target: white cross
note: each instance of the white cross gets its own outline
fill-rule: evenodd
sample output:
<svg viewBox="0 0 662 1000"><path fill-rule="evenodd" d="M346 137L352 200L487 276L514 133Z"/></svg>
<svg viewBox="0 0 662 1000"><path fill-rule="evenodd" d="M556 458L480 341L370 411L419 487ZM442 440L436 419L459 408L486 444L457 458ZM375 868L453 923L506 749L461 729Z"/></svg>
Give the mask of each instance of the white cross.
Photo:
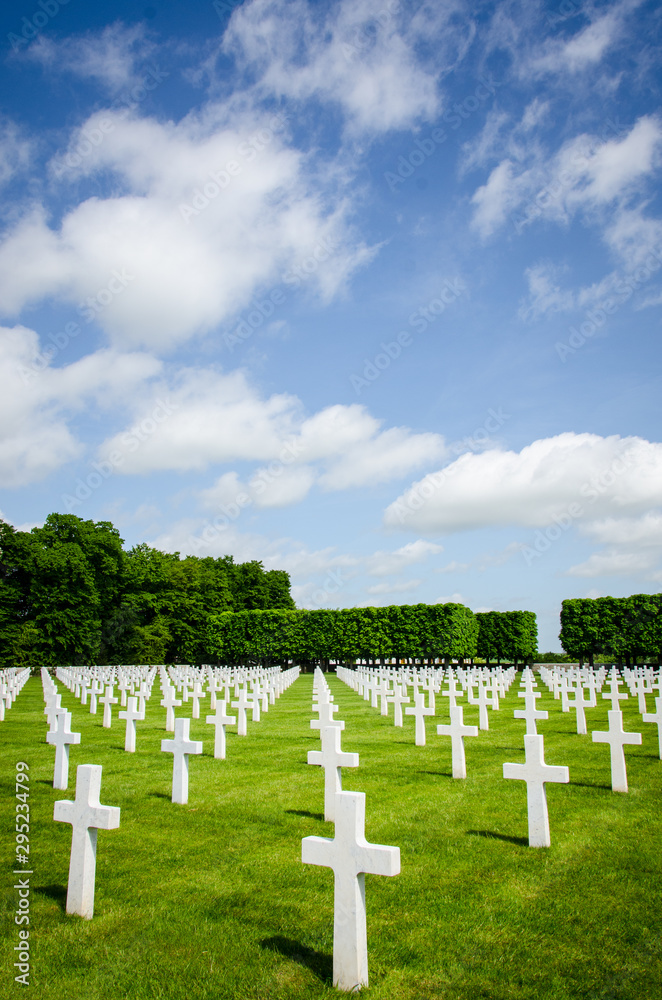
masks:
<svg viewBox="0 0 662 1000"><path fill-rule="evenodd" d="M341 729L337 726L326 726L320 730L322 751L309 751L307 757L308 765L320 765L324 768L325 778L324 813L325 820L333 822L335 818L335 793L342 791L341 772L341 767L359 767L359 757L357 753L341 752Z"/></svg>
<svg viewBox="0 0 662 1000"><path fill-rule="evenodd" d="M442 691L442 696L445 696L449 698L449 705L452 710L456 705L456 699L463 696L463 692L457 689L456 679L452 669L449 669L448 684L448 691Z"/></svg>
<svg viewBox="0 0 662 1000"><path fill-rule="evenodd" d="M478 736L478 727L463 724L463 706L453 705L450 710L451 721L449 725L437 725L437 734L450 736L452 741L452 774L454 779L466 779L466 771L465 750L463 741L465 736Z"/></svg>
<svg viewBox="0 0 662 1000"><path fill-rule="evenodd" d="M541 697L540 693L534 691L533 688L527 688L526 692L518 692L518 697L525 698L525 709L520 709L514 710L514 717L520 719L525 719L527 726L527 735L537 735L536 720L548 720L548 711L537 711L535 699Z"/></svg>
<svg viewBox="0 0 662 1000"><path fill-rule="evenodd" d="M120 808L100 805L101 765L78 765L77 772L75 801L65 800L56 801L54 805L54 821L70 823L72 827L72 839L66 908L66 912L89 919L93 917L94 905L97 829L114 829L120 826Z"/></svg>
<svg viewBox="0 0 662 1000"><path fill-rule="evenodd" d="M166 707L166 724L165 728L167 732L174 732L175 718L174 708L182 705L182 701L176 698L176 688L169 682L163 692L164 696L160 703L161 707Z"/></svg>
<svg viewBox="0 0 662 1000"><path fill-rule="evenodd" d="M118 700L117 698L113 696L113 685L107 685L105 691L105 695L99 699L100 703L104 705L103 726L105 728L111 728L111 721L112 705L117 704Z"/></svg>
<svg viewBox="0 0 662 1000"><path fill-rule="evenodd" d="M569 783L569 769L565 766L551 766L544 763L544 739L542 735L528 734L524 736L526 760L525 764L503 763L503 779L525 780L527 785L527 802L529 847L547 847L551 844L545 786L545 782Z"/></svg>
<svg viewBox="0 0 662 1000"><path fill-rule="evenodd" d="M129 696L128 701L128 706L126 710L118 712L118 718L126 720L125 747L125 752L135 752L136 736L136 721L143 721L145 717L144 709L141 713L137 708L137 696Z"/></svg>
<svg viewBox="0 0 662 1000"><path fill-rule="evenodd" d="M319 712L319 720L311 720L310 725L310 729L322 729L328 726L335 726L342 730L345 728L345 722L341 720L337 720L333 718L333 714L339 710L339 706L333 704L331 701L320 703L314 710Z"/></svg>
<svg viewBox="0 0 662 1000"><path fill-rule="evenodd" d="M655 713L644 713L642 717L644 723L658 723L659 755L662 760L662 696L657 696L655 700L656 709Z"/></svg>
<svg viewBox="0 0 662 1000"><path fill-rule="evenodd" d="M206 692L202 692L202 685L200 681L196 681L191 696L193 702L192 717L194 719L200 719L200 700L206 696Z"/></svg>
<svg viewBox="0 0 662 1000"><path fill-rule="evenodd" d="M405 714L415 716L415 745L420 746L425 746L426 741L425 722L425 716L434 715L434 709L425 707L424 693L416 691L415 696L415 703L414 707L409 707L405 709Z"/></svg>
<svg viewBox="0 0 662 1000"><path fill-rule="evenodd" d="M191 719L185 718L178 718L175 723L175 735L173 740L161 740L161 751L173 753L173 764L172 803L188 804L188 775L189 769L188 758L190 754L201 754L203 750L202 742L189 740Z"/></svg>
<svg viewBox="0 0 662 1000"><path fill-rule="evenodd" d="M624 750L624 745L639 745L643 742L641 733L625 732L622 726L622 712L617 710L608 711L609 731L592 731L592 738L593 742L609 743L610 747L612 786L614 792L628 792L628 786Z"/></svg>
<svg viewBox="0 0 662 1000"><path fill-rule="evenodd" d="M72 733L70 728L72 716L70 712L63 709L57 712L54 720L55 728L47 734L46 741L56 746L55 757L53 787L62 790L67 788L68 784L69 754L69 745L74 744L79 744L81 740L81 733Z"/></svg>
<svg viewBox="0 0 662 1000"><path fill-rule="evenodd" d="M394 684L393 694L387 698L387 703L394 703L394 725L398 727L403 727L402 705L410 702L410 698L404 695L404 688L397 684Z"/></svg>
<svg viewBox="0 0 662 1000"><path fill-rule="evenodd" d="M215 675L211 675L208 684L208 689L210 693L210 708L213 712L216 708L217 695L220 695L223 685L223 680L218 680Z"/></svg>
<svg viewBox="0 0 662 1000"><path fill-rule="evenodd" d="M226 755L226 741L225 726L236 724L237 718L226 714L226 699L219 699L216 703L216 708L215 715L206 715L206 724L214 725L215 729L214 758L218 759L225 759Z"/></svg>
<svg viewBox="0 0 662 1000"><path fill-rule="evenodd" d="M96 680L92 680L90 695L90 709L89 707L90 714L96 714L97 710L97 695L104 691L103 684L99 683Z"/></svg>
<svg viewBox="0 0 662 1000"><path fill-rule="evenodd" d="M238 701L232 701L230 707L238 709L238 725L237 736L247 736L247 726L246 713L248 706L247 692L245 687L241 687L238 696Z"/></svg>
<svg viewBox="0 0 662 1000"><path fill-rule="evenodd" d="M619 683L618 675L612 674L608 682L611 689L610 694L603 693L601 698L612 701L612 711L620 711L619 701L628 699L628 693L619 693L618 687Z"/></svg>
<svg viewBox="0 0 662 1000"><path fill-rule="evenodd" d="M468 691L468 704L479 705L479 729L484 731L489 729L488 708L488 693L480 677L478 683L478 699L474 698L473 693L473 684L470 685Z"/></svg>
<svg viewBox="0 0 662 1000"><path fill-rule="evenodd" d="M570 708L575 708L576 712L576 730L578 735L586 735L587 731L585 709L586 708L596 707L595 688L591 687L588 700L584 698L584 688L580 681L575 691L575 695L572 701L568 700L568 704Z"/></svg>
<svg viewBox="0 0 662 1000"><path fill-rule="evenodd" d="M58 711L62 710L61 701L61 695L53 691L53 693L46 696L46 706L43 713L47 715L47 723L49 727L49 730L53 730L56 715ZM8 702L5 707L7 708L11 708L11 694L8 699L4 699Z"/></svg>
<svg viewBox="0 0 662 1000"><path fill-rule="evenodd" d="M340 990L353 991L368 983L367 940L364 873L392 876L400 873L400 848L366 843L365 838L365 793L349 792L337 792L335 806L335 838L331 839L311 836L302 839L302 863L331 867L334 873L333 984Z"/></svg>
<svg viewBox="0 0 662 1000"><path fill-rule="evenodd" d="M259 682L256 682L252 690L248 700L249 701L249 705L252 711L252 722L259 722L261 718L260 706L261 692Z"/></svg>

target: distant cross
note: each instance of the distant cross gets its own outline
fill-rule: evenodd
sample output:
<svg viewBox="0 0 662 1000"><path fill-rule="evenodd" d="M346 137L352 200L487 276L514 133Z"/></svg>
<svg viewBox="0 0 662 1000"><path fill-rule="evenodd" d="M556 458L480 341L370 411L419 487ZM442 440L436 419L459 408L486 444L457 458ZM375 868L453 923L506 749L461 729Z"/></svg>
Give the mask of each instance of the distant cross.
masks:
<svg viewBox="0 0 662 1000"><path fill-rule="evenodd" d="M120 808L100 805L101 765L78 765L77 773L75 801L65 800L56 801L54 805L54 821L70 823L72 827L72 839L66 908L66 912L88 919L93 917L94 905L97 829L118 829L120 821Z"/></svg>
<svg viewBox="0 0 662 1000"><path fill-rule="evenodd" d="M226 740L225 727L228 725L233 725L237 723L237 718L227 715L226 710L226 699L219 699L216 703L215 715L206 715L206 723L215 727L214 757L217 759L225 759L226 755Z"/></svg>
<svg viewBox="0 0 662 1000"><path fill-rule="evenodd" d="M302 863L331 867L334 873L333 985L340 990L350 992L368 984L368 963L364 873L393 876L400 873L400 848L366 843L365 837L365 793L349 792L337 792L335 806L335 837L331 839L312 836L302 839Z"/></svg>
<svg viewBox="0 0 662 1000"><path fill-rule="evenodd" d="M410 698L403 693L404 688L397 684L394 684L393 694L387 698L388 703L393 703L394 707L394 725L398 727L403 727L402 705L410 702Z"/></svg>
<svg viewBox="0 0 662 1000"><path fill-rule="evenodd" d="M139 709L144 715L145 711L145 700L150 698L151 692L146 682L142 681L139 686L138 696L139 702Z"/></svg>
<svg viewBox="0 0 662 1000"><path fill-rule="evenodd" d="M341 720L337 720L333 718L333 714L340 708L331 702L322 702L316 709L319 713L319 720L311 720L310 725L310 729L321 729L327 726L335 726L342 730L345 728L345 722Z"/></svg>
<svg viewBox="0 0 662 1000"><path fill-rule="evenodd" d="M100 703L104 705L103 728L111 728L111 723L112 705L118 703L118 698L113 696L113 685L107 685L105 691L105 695L99 699Z"/></svg>
<svg viewBox="0 0 662 1000"><path fill-rule="evenodd" d="M202 684L198 679L194 684L193 690L191 696L193 702L192 715L192 719L200 719L200 700L206 696L206 692L202 692Z"/></svg>
<svg viewBox="0 0 662 1000"><path fill-rule="evenodd" d="M166 724L165 728L167 732L174 732L175 720L174 708L182 706L182 701L176 698L176 689L172 684L168 683L163 692L164 696L160 703L161 706L166 708Z"/></svg>
<svg viewBox="0 0 662 1000"><path fill-rule="evenodd" d="M190 754L200 755L203 750L202 742L189 740L191 719L185 718L176 719L174 740L161 740L161 751L173 753L173 770L172 793L171 802L179 804L188 804L188 783L189 767L188 758Z"/></svg>
<svg viewBox="0 0 662 1000"><path fill-rule="evenodd" d="M656 709L655 713L644 713L642 718L644 723L658 723L659 755L662 760L662 696L657 696L655 700Z"/></svg>
<svg viewBox="0 0 662 1000"><path fill-rule="evenodd" d="M535 699L541 697L540 693L533 690L533 688L529 688L524 692L518 692L518 697L525 699L525 708L514 710L514 717L520 719L525 719L527 726L527 735L537 735L536 720L543 721L548 719L548 711L536 711L536 703Z"/></svg>
<svg viewBox="0 0 662 1000"><path fill-rule="evenodd" d="M90 679L84 679L81 683L81 703L82 707L87 705L87 696L90 685Z"/></svg>
<svg viewBox="0 0 662 1000"><path fill-rule="evenodd" d="M486 688L481 679L479 677L478 684L478 697L474 698L472 686L469 687L468 704L479 705L479 729L484 731L489 729L488 708L488 693Z"/></svg>
<svg viewBox="0 0 662 1000"><path fill-rule="evenodd" d="M335 818L335 794L342 791L341 774L341 767L359 767L359 755L355 753L343 752L341 748L341 729L337 726L327 726L320 730L322 751L309 751L307 757L308 765L320 765L324 768L325 780L324 810L325 820L333 822Z"/></svg>
<svg viewBox="0 0 662 1000"><path fill-rule="evenodd" d="M215 675L211 675L208 682L208 688L210 695L210 708L213 712L216 708L216 704L217 698L221 693L224 683L222 679L218 680Z"/></svg>
<svg viewBox="0 0 662 1000"><path fill-rule="evenodd" d="M619 693L619 679L617 674L612 673L608 682L610 687L610 693L602 693L602 699L611 700L612 706L612 711L621 711L619 704L620 700L627 700L629 696L627 693Z"/></svg>
<svg viewBox="0 0 662 1000"><path fill-rule="evenodd" d="M128 699L128 705L127 709L118 713L118 718L126 720L125 747L125 752L135 752L136 736L136 721L144 721L146 712L137 710L137 696L130 696Z"/></svg>
<svg viewBox="0 0 662 1000"><path fill-rule="evenodd" d="M449 669L448 682L448 691L442 691L442 696L449 697L449 704L450 710L456 706L456 699L463 696L463 691L458 690L455 676L452 669Z"/></svg>
<svg viewBox="0 0 662 1000"><path fill-rule="evenodd" d="M55 746L55 757L53 787L62 790L66 789L68 785L69 755L69 745L74 744L79 744L81 740L81 733L71 733L71 713L63 709L58 711L54 720L55 727L46 737L47 742Z"/></svg>
<svg viewBox="0 0 662 1000"><path fill-rule="evenodd" d="M383 717L388 715L388 706L391 693L389 682L387 678L382 677L380 681L378 690L380 698L380 713Z"/></svg>
<svg viewBox="0 0 662 1000"><path fill-rule="evenodd" d="M261 718L261 711L260 707L261 695L261 689L259 683L255 683L248 699L248 700L252 713L252 722L259 722Z"/></svg>
<svg viewBox="0 0 662 1000"><path fill-rule="evenodd" d="M246 688L242 686L239 690L238 701L232 701L230 707L238 709L238 723L237 736L247 736L247 725L246 712L249 705Z"/></svg>
<svg viewBox="0 0 662 1000"><path fill-rule="evenodd" d="M120 691L120 707L126 707L127 701L127 691L130 685L127 677L122 673L119 679L118 683L118 687Z"/></svg>
<svg viewBox="0 0 662 1000"><path fill-rule="evenodd" d="M93 680L91 685L90 696L90 709L89 707L90 714L96 714L97 710L97 695L103 692L104 688L102 683L97 683L97 681Z"/></svg>
<svg viewBox="0 0 662 1000"><path fill-rule="evenodd" d="M415 745L420 746L425 746L426 742L425 721L425 717L434 715L433 709L426 707L424 693L416 691L415 696L415 703L414 707L409 707L405 709L405 714L415 716Z"/></svg>
<svg viewBox="0 0 662 1000"><path fill-rule="evenodd" d="M584 687L580 682L575 690L575 695L573 700L568 700L569 707L576 709L576 730L578 735L586 735L587 731L585 709L595 707L597 703L594 689L592 686L588 700L584 698Z"/></svg>
<svg viewBox="0 0 662 1000"><path fill-rule="evenodd" d="M478 736L479 729L475 726L471 726L463 724L463 707L456 705L450 708L451 723L437 726L437 735L451 736L452 760L452 774L454 779L466 779L466 767L464 741L465 736Z"/></svg>
<svg viewBox="0 0 662 1000"><path fill-rule="evenodd" d="M503 779L525 780L527 787L527 800L529 847L547 847L551 845L545 785L546 782L569 783L569 767L546 765L544 759L544 739L542 735L526 734L524 738L526 760L525 764L503 763Z"/></svg>
<svg viewBox="0 0 662 1000"><path fill-rule="evenodd" d="M608 732L600 731L592 731L592 738L593 742L609 743L610 747L612 786L612 791L628 793L628 786L624 750L624 745L639 745L643 742L641 733L625 732L622 726L622 712L617 710L608 711L609 727Z"/></svg>
<svg viewBox="0 0 662 1000"><path fill-rule="evenodd" d="M652 685L649 684L645 676L640 676L635 678L633 688L634 686L634 692L638 697L638 712L643 715L647 711L646 697L647 693L652 693Z"/></svg>
<svg viewBox="0 0 662 1000"><path fill-rule="evenodd" d="M46 706L44 709L44 713L47 717L47 723L49 727L49 731L53 729L57 712L62 710L61 701L61 695L54 692L46 696ZM11 695L9 695L8 702L5 707L7 708L11 707Z"/></svg>

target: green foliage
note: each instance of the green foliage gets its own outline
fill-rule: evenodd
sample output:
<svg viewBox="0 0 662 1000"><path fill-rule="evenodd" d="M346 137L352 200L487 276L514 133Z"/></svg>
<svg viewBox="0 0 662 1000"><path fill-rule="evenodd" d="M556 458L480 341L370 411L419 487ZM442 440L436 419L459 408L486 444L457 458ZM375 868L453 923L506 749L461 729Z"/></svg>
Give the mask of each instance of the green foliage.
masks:
<svg viewBox="0 0 662 1000"><path fill-rule="evenodd" d="M597 656L612 658L628 663L639 658L659 658L662 650L662 595L637 594L624 598L603 597L594 599L571 599L563 601L561 615L561 631L559 637L565 651L572 657L592 664Z"/></svg>
<svg viewBox="0 0 662 1000"><path fill-rule="evenodd" d="M208 619L213 615L240 609L294 609L288 572L280 570L265 571L258 560L236 565L230 555L218 558L190 556L181 559L179 553L165 553L141 543L125 553L120 535L110 522L85 521L73 514L50 514L42 527L22 533L0 519L0 666L31 666L86 663L204 662L210 656L207 645Z"/></svg>
<svg viewBox="0 0 662 1000"><path fill-rule="evenodd" d="M478 625L477 654L488 663L502 661L527 662L535 658L537 647L537 625L535 613L527 611L517 611L501 612L491 611L476 614Z"/></svg>
<svg viewBox="0 0 662 1000"><path fill-rule="evenodd" d="M244 611L214 615L209 618L207 646L217 659L224 662L236 662L247 658L255 661L288 660L323 662L333 659L346 661L394 658L403 659L433 659L439 657L472 657L476 651L478 624L471 610L459 604L420 605L323 610Z"/></svg>

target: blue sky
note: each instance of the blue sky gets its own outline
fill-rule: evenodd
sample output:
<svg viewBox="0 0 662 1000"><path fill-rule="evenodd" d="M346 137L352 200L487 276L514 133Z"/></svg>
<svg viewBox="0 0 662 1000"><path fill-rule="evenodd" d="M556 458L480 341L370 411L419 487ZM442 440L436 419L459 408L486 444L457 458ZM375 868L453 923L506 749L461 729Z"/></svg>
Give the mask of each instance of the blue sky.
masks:
<svg viewBox="0 0 662 1000"><path fill-rule="evenodd" d="M290 572L298 606L329 607L458 600L476 610L525 608L538 614L541 649L556 649L562 598L659 591L662 587L662 449L659 418L662 272L660 8L652 3L410 3L403 0L271 0L89 5L20 1L1 13L0 183L3 189L0 246L0 341L4 390L0 406L0 507L5 520L27 529L55 510L115 523L128 546L144 541L165 551L253 559Z"/></svg>

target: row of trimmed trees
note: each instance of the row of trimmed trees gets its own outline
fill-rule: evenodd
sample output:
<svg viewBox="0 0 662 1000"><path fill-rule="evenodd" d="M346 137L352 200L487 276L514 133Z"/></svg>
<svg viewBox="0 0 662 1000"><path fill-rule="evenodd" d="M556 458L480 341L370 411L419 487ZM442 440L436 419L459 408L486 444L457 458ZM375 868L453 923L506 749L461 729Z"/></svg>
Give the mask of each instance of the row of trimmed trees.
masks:
<svg viewBox="0 0 662 1000"><path fill-rule="evenodd" d="M494 612L475 614L459 603L429 605L422 604L325 610L267 611L219 614L209 618L208 647L213 660L226 663L250 661L266 663L292 659L299 663L327 664L330 659L351 662L360 659L372 662L395 658L399 660L471 659L477 656L496 662L503 660L517 662L529 661L535 656L537 641L536 617L532 612Z"/></svg>
<svg viewBox="0 0 662 1000"><path fill-rule="evenodd" d="M118 530L109 522L85 521L72 514L50 514L42 527L20 532L0 519L0 666L49 666L57 664L199 662L207 660L207 627L210 616L221 612L271 608L294 609L288 573L280 570L265 571L258 560L236 565L231 556L181 559L179 553L165 553L141 543L126 553Z"/></svg>
<svg viewBox="0 0 662 1000"><path fill-rule="evenodd" d="M662 594L638 594L623 598L604 597L566 600L562 602L560 639L563 649L571 656L581 662L593 663L595 656L605 655L629 666L639 659L659 660L662 649Z"/></svg>

